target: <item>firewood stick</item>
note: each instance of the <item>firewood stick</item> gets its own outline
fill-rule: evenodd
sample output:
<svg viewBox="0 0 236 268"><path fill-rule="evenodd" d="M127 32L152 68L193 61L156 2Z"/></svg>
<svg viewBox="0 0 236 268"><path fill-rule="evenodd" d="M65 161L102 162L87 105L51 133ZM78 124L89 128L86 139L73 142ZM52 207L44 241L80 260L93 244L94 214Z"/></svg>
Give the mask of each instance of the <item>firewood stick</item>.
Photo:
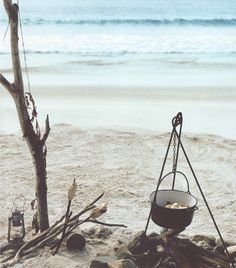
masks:
<svg viewBox="0 0 236 268"><path fill-rule="evenodd" d="M68 202L68 203L66 215L66 218L62 233L60 241L55 250L53 254L53 256L57 253L65 237L66 229L69 221L70 215L71 217L72 212L68 212L70 211L71 201L70 199Z"/></svg>
<svg viewBox="0 0 236 268"><path fill-rule="evenodd" d="M70 235L68 234L72 233L73 230L77 227L85 222L87 222L90 218L90 216L85 219L80 221L76 220L74 224L74 225L71 226L68 230L66 234L66 235Z"/></svg>
<svg viewBox="0 0 236 268"><path fill-rule="evenodd" d="M97 197L89 204L86 206L86 208L91 206L95 204L99 199L101 199L102 196L103 198L104 193L101 194Z"/></svg>
<svg viewBox="0 0 236 268"><path fill-rule="evenodd" d="M100 224L105 226L114 227L120 227L127 228L127 226L122 224L114 224L102 222L94 219L89 219L88 222L90 222Z"/></svg>
<svg viewBox="0 0 236 268"><path fill-rule="evenodd" d="M72 212L70 212L70 208L72 200L74 197L76 193L77 187L77 185L75 181L76 180L74 177L74 180L71 186L68 191L68 201L66 213L66 217L62 233L61 238L61 239L53 254L54 255L56 254L60 247L64 239L68 223L70 218L72 214Z"/></svg>

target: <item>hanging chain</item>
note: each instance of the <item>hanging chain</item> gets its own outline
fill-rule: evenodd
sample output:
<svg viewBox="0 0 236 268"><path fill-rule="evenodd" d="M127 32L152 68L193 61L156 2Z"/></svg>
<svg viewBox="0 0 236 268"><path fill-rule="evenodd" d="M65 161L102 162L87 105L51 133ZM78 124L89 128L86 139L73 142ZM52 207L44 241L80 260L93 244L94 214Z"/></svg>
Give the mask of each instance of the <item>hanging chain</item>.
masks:
<svg viewBox="0 0 236 268"><path fill-rule="evenodd" d="M176 170L176 133L174 133L173 140L173 159L172 172L175 172Z"/></svg>

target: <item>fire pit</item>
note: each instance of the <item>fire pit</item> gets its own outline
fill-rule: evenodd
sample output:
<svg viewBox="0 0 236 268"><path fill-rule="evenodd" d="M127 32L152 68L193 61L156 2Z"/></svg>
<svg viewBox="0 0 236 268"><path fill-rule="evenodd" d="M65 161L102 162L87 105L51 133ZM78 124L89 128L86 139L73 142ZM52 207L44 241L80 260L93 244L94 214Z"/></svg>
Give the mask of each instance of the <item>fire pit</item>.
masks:
<svg viewBox="0 0 236 268"><path fill-rule="evenodd" d="M144 233L146 235L150 219L156 224L167 229L173 229L174 233L181 233L185 228L191 224L194 212L197 208L197 200L190 192L189 183L187 178L184 173L177 171L177 166L180 147L187 162L193 177L197 185L214 225L216 230L218 233L227 256L233 268L235 266L230 256L225 243L210 208L205 196L202 190L186 152L181 140L181 136L183 120L182 113L178 113L172 120L172 130L160 174L156 189L150 196L151 206ZM187 192L178 190L175 189L176 174L182 175L185 179L187 183ZM170 148L173 142L173 159L172 171L163 176ZM160 185L165 178L170 175L173 175L172 186L170 189L159 190Z"/></svg>

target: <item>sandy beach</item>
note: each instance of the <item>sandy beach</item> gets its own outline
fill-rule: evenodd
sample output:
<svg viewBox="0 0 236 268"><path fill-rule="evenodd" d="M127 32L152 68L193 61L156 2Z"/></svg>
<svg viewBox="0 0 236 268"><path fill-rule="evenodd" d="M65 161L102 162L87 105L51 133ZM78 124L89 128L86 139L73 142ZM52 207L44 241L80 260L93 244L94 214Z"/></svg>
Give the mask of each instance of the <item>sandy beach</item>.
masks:
<svg viewBox="0 0 236 268"><path fill-rule="evenodd" d="M119 239L126 243L137 231L144 230L150 207L149 196L155 189L164 157L171 129L171 120L179 111L183 112L184 119L182 140L201 186L211 208L224 239L233 243L236 241L236 230L234 222L236 222L236 180L235 176L236 172L236 129L235 124L236 104L236 95L234 87L156 87L110 87L43 85L32 84L32 92L36 102L40 124L43 131L46 114L50 115L51 132L47 141L48 155L47 160L48 182L48 205L51 225L64 214L67 202L67 190L75 177L79 185L77 195L73 202L72 209L74 214L101 193L105 192L104 201L108 202L108 212L101 218L104 222L125 224L129 228L102 228L95 225L94 236L89 235L93 224L84 224L81 229L88 234L86 247L82 252L70 253L64 245L56 256L52 256L48 248L42 250L33 258L24 260L21 267L77 267L82 268L89 267L91 260L98 256L113 255ZM26 144L22 137L14 103L6 90L0 90L0 124L1 164L0 199L1 203L0 220L0 242L5 244L7 237L7 220L14 198L20 194L26 196L25 217L28 237L32 235L31 226L33 212L30 208L30 202L34 199L35 179L33 164ZM195 213L192 224L181 234L189 236L197 234L214 235L218 241L218 235L196 184L181 153L178 168L188 176L191 192L198 200L198 209ZM177 181L177 187L182 190L186 190L186 185L180 177ZM148 231L160 232L161 228L151 222ZM171 153L165 173L172 169ZM162 187L170 189L170 181ZM54 78L59 74L54 73Z"/></svg>
<svg viewBox="0 0 236 268"><path fill-rule="evenodd" d="M159 174L170 133L144 130L117 130L101 128L83 129L65 124L53 125L47 144L48 150L48 201L50 220L51 224L64 213L67 202L67 190L74 177L78 183L78 191L72 207L74 214L100 193L105 192L104 200L108 202L108 211L101 219L106 222L127 224L128 228L108 228L113 231L109 239L104 239L100 242L95 240L88 242L85 250L80 253L71 254L63 247L58 256L52 256L47 250L42 251L37 257L25 261L23 267L51 267L56 264L60 267L65 267L65 263L71 267L88 267L91 260L98 255L105 255L113 250L118 238L126 240L137 231L144 229L149 211L149 195L155 188ZM235 197L236 186L235 182L236 160L235 150L236 141L213 135L184 133L182 139L198 178L224 238L229 241L236 241L235 221L236 217ZM2 242L6 241L7 227L7 219L13 200L18 192L26 196L25 217L27 229L29 232L33 213L30 209L30 202L34 197L34 191L35 183L33 166L26 145L20 135L1 135L1 210L0 219L1 231L0 236ZM182 233L186 235L203 234L218 236L194 180L191 176L186 162L180 154L179 169L188 175L192 195L197 196L199 209L195 213L192 224ZM180 179L176 186L185 191L187 185ZM160 231L160 227L151 223L148 231ZM166 172L171 168L171 160L169 160ZM170 187L168 183L162 187ZM85 224L84 228L92 227Z"/></svg>

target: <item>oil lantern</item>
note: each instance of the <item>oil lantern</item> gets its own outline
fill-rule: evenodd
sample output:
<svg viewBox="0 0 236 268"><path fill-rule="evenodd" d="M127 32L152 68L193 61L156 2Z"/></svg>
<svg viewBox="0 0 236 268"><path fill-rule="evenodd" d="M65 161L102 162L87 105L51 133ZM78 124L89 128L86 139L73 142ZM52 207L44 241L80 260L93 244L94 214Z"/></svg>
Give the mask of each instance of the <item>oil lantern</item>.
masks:
<svg viewBox="0 0 236 268"><path fill-rule="evenodd" d="M24 209L26 198L22 195L19 196L14 199L13 203L12 208L9 215L8 222L8 242L23 240L25 233L24 213Z"/></svg>

